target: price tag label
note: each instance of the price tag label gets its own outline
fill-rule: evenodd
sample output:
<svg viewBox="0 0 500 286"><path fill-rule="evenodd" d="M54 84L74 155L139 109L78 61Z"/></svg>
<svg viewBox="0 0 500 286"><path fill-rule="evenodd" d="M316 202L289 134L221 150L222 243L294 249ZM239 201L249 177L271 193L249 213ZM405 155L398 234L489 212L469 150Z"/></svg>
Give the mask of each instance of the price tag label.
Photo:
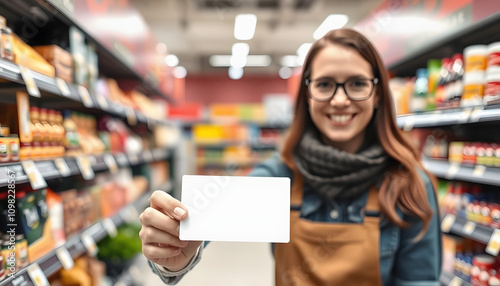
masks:
<svg viewBox="0 0 500 286"><path fill-rule="evenodd" d="M129 155L128 153L128 158L132 166L133 165L137 165L139 162L139 158L137 153L130 153Z"/></svg>
<svg viewBox="0 0 500 286"><path fill-rule="evenodd" d="M462 286L462 281L464 280L459 279L461 278L455 277L450 281L451 282L447 285L452 286Z"/></svg>
<svg viewBox="0 0 500 286"><path fill-rule="evenodd" d="M91 97L87 89L83 86L78 86L78 93L85 107L90 108L94 107L94 105Z"/></svg>
<svg viewBox="0 0 500 286"><path fill-rule="evenodd" d="M62 79L57 77L56 76L55 81L57 86L61 94L62 95L66 97L70 96L71 94L68 84Z"/></svg>
<svg viewBox="0 0 500 286"><path fill-rule="evenodd" d="M91 236L86 233L82 233L81 238L83 244L87 250L88 254L92 256L96 256L97 252L98 252L98 248L94 240Z"/></svg>
<svg viewBox="0 0 500 286"><path fill-rule="evenodd" d="M65 270L69 270L73 268L74 266L74 262L72 257L67 249L64 246L57 249L56 254L60 262L64 268Z"/></svg>
<svg viewBox="0 0 500 286"><path fill-rule="evenodd" d="M104 157L104 161L111 173L116 173L118 170L118 166L114 157L110 154L105 154Z"/></svg>
<svg viewBox="0 0 500 286"><path fill-rule="evenodd" d="M482 177L484 174L487 168L485 166L481 165L476 165L473 172L473 176L478 177Z"/></svg>
<svg viewBox="0 0 500 286"><path fill-rule="evenodd" d="M128 223L132 223L137 222L139 215L138 211L137 210L134 206L130 206L126 208L120 213L124 221Z"/></svg>
<svg viewBox="0 0 500 286"><path fill-rule="evenodd" d="M486 248L486 252L494 256L496 256L499 254L500 248L500 229L495 229L492 235L491 236Z"/></svg>
<svg viewBox="0 0 500 286"><path fill-rule="evenodd" d="M47 184L45 180L41 174L39 170L33 161L29 160L27 161L22 161L21 163L25 172L27 175L29 179L31 186L34 190L46 188Z"/></svg>
<svg viewBox="0 0 500 286"><path fill-rule="evenodd" d="M41 96L40 92L36 83L33 77L33 75L30 69L26 67L22 66L19 66L20 72L24 81L26 85L27 90L30 95L34 97L40 98Z"/></svg>
<svg viewBox="0 0 500 286"><path fill-rule="evenodd" d="M468 235L471 235L474 231L476 228L476 223L469 221L466 223L465 224L463 228L463 232Z"/></svg>
<svg viewBox="0 0 500 286"><path fill-rule="evenodd" d="M38 265L38 263L34 262L29 266L27 270L28 274L34 285L35 286L50 286L50 285L45 275Z"/></svg>
<svg viewBox="0 0 500 286"><path fill-rule="evenodd" d="M470 108L467 108L463 109L463 110L461 114L459 122L464 123L468 121L472 112L472 109Z"/></svg>
<svg viewBox="0 0 500 286"><path fill-rule="evenodd" d="M448 233L451 229L452 225L455 223L456 219L455 215L449 214L447 214L444 219L443 219L441 223L441 227L442 231Z"/></svg>
<svg viewBox="0 0 500 286"><path fill-rule="evenodd" d="M104 228L107 232L110 237L115 237L117 234L117 229L115 223L109 218L107 218L102 221L102 224Z"/></svg>
<svg viewBox="0 0 500 286"><path fill-rule="evenodd" d="M413 116L408 116L410 117L406 118L404 123L403 130L406 131L410 131L412 130L414 126L415 120Z"/></svg>
<svg viewBox="0 0 500 286"><path fill-rule="evenodd" d="M469 122L478 122L480 119L482 115L483 108L481 107L476 107L471 113L470 117Z"/></svg>
<svg viewBox="0 0 500 286"><path fill-rule="evenodd" d="M144 150L143 157L146 162L152 162L153 160L153 155L151 151L152 150L146 150L145 152Z"/></svg>
<svg viewBox="0 0 500 286"><path fill-rule="evenodd" d="M99 105L102 109L107 110L109 107L109 105L105 97L100 94L96 94L96 99Z"/></svg>
<svg viewBox="0 0 500 286"><path fill-rule="evenodd" d="M129 125L134 126L137 124L137 117L135 111L130 107L129 106L126 110L127 120Z"/></svg>
<svg viewBox="0 0 500 286"><path fill-rule="evenodd" d="M127 166L129 163L127 157L124 153L118 153L116 156L116 160L118 164L120 167Z"/></svg>
<svg viewBox="0 0 500 286"><path fill-rule="evenodd" d="M454 178L454 177L458 172L460 168L460 164L456 163L450 163L450 165L447 172L446 177L446 178L450 179Z"/></svg>
<svg viewBox="0 0 500 286"><path fill-rule="evenodd" d="M77 159L77 164L79 168L83 178L86 180L92 180L95 176L95 174L92 168L91 162L88 156L79 156L75 159Z"/></svg>
<svg viewBox="0 0 500 286"><path fill-rule="evenodd" d="M67 163L64 159L65 158L58 158L54 160L54 162L60 173L63 177L67 177L67 176L71 175L71 171Z"/></svg>

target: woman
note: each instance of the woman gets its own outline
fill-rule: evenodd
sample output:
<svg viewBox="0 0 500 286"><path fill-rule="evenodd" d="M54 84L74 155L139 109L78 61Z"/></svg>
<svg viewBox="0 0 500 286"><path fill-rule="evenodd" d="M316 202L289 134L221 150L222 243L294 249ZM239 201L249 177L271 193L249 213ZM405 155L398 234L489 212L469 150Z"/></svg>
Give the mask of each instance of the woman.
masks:
<svg viewBox="0 0 500 286"><path fill-rule="evenodd" d="M257 176L288 176L292 178L291 204L291 239L289 244L276 244L273 249L276 262L276 285L438 285L441 266L441 240L434 178L423 169L418 151L397 127L388 84L388 76L378 53L366 38L354 30L338 29L330 32L313 44L304 65L301 83L295 109L295 116L281 154L256 167L250 175ZM201 257L201 242L180 242L177 231L179 220L187 218L186 208L178 201L158 191L151 198L151 206L141 216L143 227L141 234L144 254L152 263L153 269L167 283L176 283Z"/></svg>

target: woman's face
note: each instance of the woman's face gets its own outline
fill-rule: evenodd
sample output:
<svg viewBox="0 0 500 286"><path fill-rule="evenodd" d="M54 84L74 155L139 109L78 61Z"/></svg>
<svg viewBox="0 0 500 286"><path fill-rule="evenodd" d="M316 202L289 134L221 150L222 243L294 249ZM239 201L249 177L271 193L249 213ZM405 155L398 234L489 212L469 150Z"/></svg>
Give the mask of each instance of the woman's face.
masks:
<svg viewBox="0 0 500 286"><path fill-rule="evenodd" d="M375 87L372 95L369 99L362 101L351 101L346 95L343 88L338 87L334 97L330 101L320 102L313 100L309 98L309 107L312 120L321 133L325 143L331 145L336 148L351 153L355 153L361 146L363 142L365 133L365 129L372 117L378 97L375 93ZM350 79L373 79L372 67L356 50L338 45L329 45L320 51L312 61L311 68L310 85L314 84L317 79L323 79L332 80L338 83L343 83Z"/></svg>

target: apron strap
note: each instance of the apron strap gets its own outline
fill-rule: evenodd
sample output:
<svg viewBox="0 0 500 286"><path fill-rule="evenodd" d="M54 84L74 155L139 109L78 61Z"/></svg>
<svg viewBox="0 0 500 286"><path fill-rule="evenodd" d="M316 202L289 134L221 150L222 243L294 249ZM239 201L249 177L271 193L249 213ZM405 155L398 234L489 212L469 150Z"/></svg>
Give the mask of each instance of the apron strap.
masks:
<svg viewBox="0 0 500 286"><path fill-rule="evenodd" d="M368 212L379 212L380 210L380 208L378 198L378 190L374 187L372 187L369 192L367 202L365 208L365 213Z"/></svg>

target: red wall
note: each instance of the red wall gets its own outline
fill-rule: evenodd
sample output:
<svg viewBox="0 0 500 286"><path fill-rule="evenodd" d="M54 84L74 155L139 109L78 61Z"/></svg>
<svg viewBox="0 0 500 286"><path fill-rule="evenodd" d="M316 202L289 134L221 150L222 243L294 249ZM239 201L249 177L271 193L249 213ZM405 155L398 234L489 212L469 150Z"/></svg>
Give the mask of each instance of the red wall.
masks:
<svg viewBox="0 0 500 286"><path fill-rule="evenodd" d="M213 103L260 103L264 95L271 93L287 93L287 81L277 76L256 76L248 75L239 80L232 80L226 75L190 76L186 76L185 89L185 102L196 102L202 105L207 105Z"/></svg>

